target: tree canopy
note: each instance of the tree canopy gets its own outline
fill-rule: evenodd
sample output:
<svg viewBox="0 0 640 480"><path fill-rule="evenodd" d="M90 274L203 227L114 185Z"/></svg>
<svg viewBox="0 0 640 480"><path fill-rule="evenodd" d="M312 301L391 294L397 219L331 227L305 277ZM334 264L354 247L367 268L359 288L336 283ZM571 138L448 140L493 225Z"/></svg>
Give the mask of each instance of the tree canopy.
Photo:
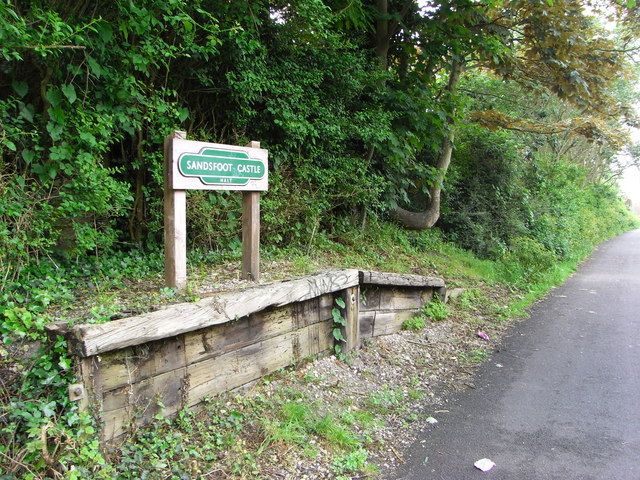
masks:
<svg viewBox="0 0 640 480"><path fill-rule="evenodd" d="M565 148L577 137L594 146L593 169L608 170L615 150L627 143L623 126L635 122L631 106L638 96L631 87L638 44L638 8L634 2L542 0L484 1L328 0L221 2L212 0L172 1L49 2L3 0L0 6L0 243L3 275L13 275L19 265L44 255L75 256L114 247L158 244L161 234L162 138L173 129L186 129L191 138L235 144L259 139L271 153L271 187L263 203L264 237L274 246L302 240L319 229L329 231L346 218L364 223L368 214L390 214L406 225L419 229L433 225L439 219L441 190L456 144L454 135L459 126L472 121L489 129L505 129L565 139ZM238 243L239 200L231 195L194 193L189 200L190 240L197 245L217 248ZM497 81L504 89L517 88L526 108L514 108L508 101L476 102L476 97L501 94L483 87ZM539 104L543 98L553 98L553 108Z"/></svg>

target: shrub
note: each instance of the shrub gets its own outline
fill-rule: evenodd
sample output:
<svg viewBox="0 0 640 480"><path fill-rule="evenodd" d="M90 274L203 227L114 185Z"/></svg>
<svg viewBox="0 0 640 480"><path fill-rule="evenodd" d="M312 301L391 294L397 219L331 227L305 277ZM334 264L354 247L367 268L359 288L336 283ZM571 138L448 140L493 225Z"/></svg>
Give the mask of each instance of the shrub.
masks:
<svg viewBox="0 0 640 480"><path fill-rule="evenodd" d="M531 284L540 280L544 274L553 268L557 261L555 254L547 249L539 242L533 238L525 237L518 237L511 241L508 251L502 260L505 267L505 280L515 284Z"/></svg>

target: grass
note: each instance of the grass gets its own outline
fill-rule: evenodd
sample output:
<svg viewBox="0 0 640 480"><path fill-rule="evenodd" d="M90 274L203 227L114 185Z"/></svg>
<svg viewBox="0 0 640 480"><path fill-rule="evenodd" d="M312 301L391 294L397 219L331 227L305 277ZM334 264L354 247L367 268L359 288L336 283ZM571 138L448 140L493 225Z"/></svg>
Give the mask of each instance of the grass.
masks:
<svg viewBox="0 0 640 480"><path fill-rule="evenodd" d="M385 385L382 389L370 393L366 401L366 406L371 412L379 414L386 414L399 409L402 407L403 399L403 391L399 388L391 388Z"/></svg>
<svg viewBox="0 0 640 480"><path fill-rule="evenodd" d="M349 423L338 415L319 413L321 406L307 401L302 398L295 401L286 401L281 405L275 418L265 418L262 423L265 434L265 438L259 450L261 452L270 445L274 443L295 444L301 446L307 445L310 439L315 436L321 439L331 448L343 450L350 450L360 446L361 440L350 427L360 423L356 417L351 418Z"/></svg>
<svg viewBox="0 0 640 480"><path fill-rule="evenodd" d="M579 263L578 259L572 259L555 265L552 269L542 274L537 282L531 284L525 289L515 292L504 305L496 305L495 310L496 316L499 320L504 321L527 316L529 307L542 298L552 289L564 283L569 276L575 272Z"/></svg>
<svg viewBox="0 0 640 480"><path fill-rule="evenodd" d="M488 357L490 353L486 350L481 348L477 348L470 351L460 353L459 357L462 363L469 364L479 364L484 362Z"/></svg>

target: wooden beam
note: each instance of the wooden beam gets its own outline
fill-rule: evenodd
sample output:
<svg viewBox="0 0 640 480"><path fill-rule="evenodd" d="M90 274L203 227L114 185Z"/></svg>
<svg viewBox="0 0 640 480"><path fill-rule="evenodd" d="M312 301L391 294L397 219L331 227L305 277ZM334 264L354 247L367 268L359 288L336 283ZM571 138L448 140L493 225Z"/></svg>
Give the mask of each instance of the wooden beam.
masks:
<svg viewBox="0 0 640 480"><path fill-rule="evenodd" d="M85 357L182 334L214 325L229 322L266 309L303 301L358 285L359 277L359 270L338 270L323 273L294 280L258 286L238 291L225 292L214 296L205 298L195 303L185 303L174 305L164 309L138 316L131 317L97 325L86 324L73 326L69 338L78 354Z"/></svg>
<svg viewBox="0 0 640 480"><path fill-rule="evenodd" d="M260 282L260 192L256 191L243 191L242 239L242 278L256 282ZM260 148L260 142L252 141L245 146L252 148Z"/></svg>
<svg viewBox="0 0 640 480"><path fill-rule="evenodd" d="M409 287L432 287L437 288L444 287L445 283L443 279L438 277L432 277L410 274L403 274L369 271L360 271L360 283L364 285L404 286Z"/></svg>
<svg viewBox="0 0 640 480"><path fill-rule="evenodd" d="M242 278L256 282L260 282L260 192L243 192L242 236Z"/></svg>
<svg viewBox="0 0 640 480"><path fill-rule="evenodd" d="M373 331L373 337L384 335L387 335L399 332L401 329L404 321L420 313L417 308L415 310L400 310L396 311L392 310L388 311L383 310L375 312L375 321Z"/></svg>
<svg viewBox="0 0 640 480"><path fill-rule="evenodd" d="M345 309L343 310L343 314L346 321L346 325L342 330L346 341L343 345L343 351L346 352L352 351L360 346L359 319L360 287L358 286L346 288L341 296L345 303Z"/></svg>
<svg viewBox="0 0 640 480"><path fill-rule="evenodd" d="M186 139L186 131L176 131L165 138L164 147L164 235L165 257L165 282L168 287L183 289L187 282L186 259L186 190L173 190L173 139Z"/></svg>

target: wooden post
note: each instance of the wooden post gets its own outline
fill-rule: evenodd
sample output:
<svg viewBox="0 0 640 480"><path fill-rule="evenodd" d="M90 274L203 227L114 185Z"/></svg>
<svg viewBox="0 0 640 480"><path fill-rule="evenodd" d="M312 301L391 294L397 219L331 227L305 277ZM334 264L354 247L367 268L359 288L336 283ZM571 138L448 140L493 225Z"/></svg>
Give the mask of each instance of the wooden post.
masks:
<svg viewBox="0 0 640 480"><path fill-rule="evenodd" d="M256 191L243 191L242 237L242 278L258 282L260 281L260 192ZM247 144L247 147L254 148L260 148L260 142L252 141Z"/></svg>
<svg viewBox="0 0 640 480"><path fill-rule="evenodd" d="M360 347L359 311L360 295L360 288L358 284L357 286L347 288L339 295L345 303L345 308L341 309L343 316L346 321L346 326L342 328L342 333L346 341L343 345L343 352L346 353Z"/></svg>
<svg viewBox="0 0 640 480"><path fill-rule="evenodd" d="M176 190L172 189L173 161L173 139L186 139L186 131L176 131L165 138L164 147L164 215L165 278L166 286L182 290L186 285L187 280L186 261L186 190Z"/></svg>

